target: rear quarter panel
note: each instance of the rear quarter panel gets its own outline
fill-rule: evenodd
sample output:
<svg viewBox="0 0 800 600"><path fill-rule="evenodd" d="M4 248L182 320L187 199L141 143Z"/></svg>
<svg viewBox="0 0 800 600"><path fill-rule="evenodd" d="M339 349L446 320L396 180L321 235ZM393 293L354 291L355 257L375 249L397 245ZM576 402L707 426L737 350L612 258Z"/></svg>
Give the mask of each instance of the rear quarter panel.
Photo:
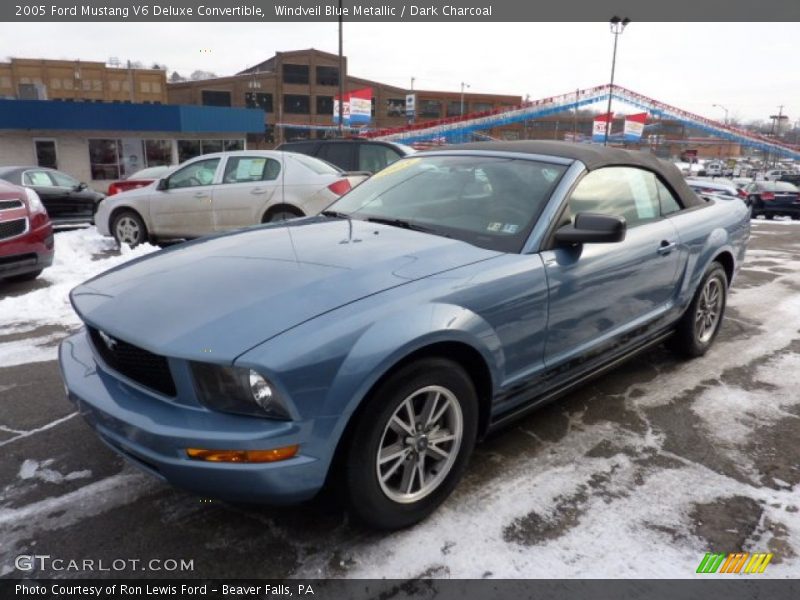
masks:
<svg viewBox="0 0 800 600"><path fill-rule="evenodd" d="M677 279L675 304L681 313L688 305L694 293L710 264L722 253L729 253L733 260L734 277L745 258L746 247L750 236L750 211L741 200L715 200L697 208L676 213L667 217L673 222L679 235L682 269Z"/></svg>

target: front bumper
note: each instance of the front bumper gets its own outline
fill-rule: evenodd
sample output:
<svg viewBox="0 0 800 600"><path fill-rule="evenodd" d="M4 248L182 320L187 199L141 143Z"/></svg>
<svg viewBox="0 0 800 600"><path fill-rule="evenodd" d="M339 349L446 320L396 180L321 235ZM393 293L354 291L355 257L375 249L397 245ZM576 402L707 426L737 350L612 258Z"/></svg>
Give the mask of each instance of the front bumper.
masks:
<svg viewBox="0 0 800 600"><path fill-rule="evenodd" d="M54 239L52 227L49 222L17 238L0 242L0 278L10 277L44 269L52 265L54 254Z"/></svg>
<svg viewBox="0 0 800 600"><path fill-rule="evenodd" d="M336 418L286 422L221 413L160 396L112 372L96 357L86 332L82 331L66 339L59 348L59 360L68 395L86 421L106 444L138 467L176 486L204 496L239 502L290 503L305 500L316 494L324 483L330 459L314 456L316 449L327 446L319 439L320 431L329 431L335 424ZM280 462L253 464L206 462L186 457L186 448L225 449L270 449L300 444L300 453L293 458Z"/></svg>

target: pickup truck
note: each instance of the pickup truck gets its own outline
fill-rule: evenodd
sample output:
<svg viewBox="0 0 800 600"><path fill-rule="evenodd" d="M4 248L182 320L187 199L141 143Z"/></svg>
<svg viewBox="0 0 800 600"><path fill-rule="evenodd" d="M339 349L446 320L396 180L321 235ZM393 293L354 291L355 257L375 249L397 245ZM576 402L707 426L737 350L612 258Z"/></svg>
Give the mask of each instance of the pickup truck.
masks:
<svg viewBox="0 0 800 600"><path fill-rule="evenodd" d="M618 365L635 354L663 342L687 357L702 357L712 345L722 322L728 291L742 263L750 233L750 211L741 200L702 199L691 190L675 167L648 154L581 144L525 141L476 143L408 156L390 165L315 216L220 234L163 250L96 277L73 290L70 300L87 327L62 343L59 359L70 399L111 448L147 472L203 496L250 502L297 502L314 496L327 482L339 486L354 516L374 528L405 528L427 516L455 489L475 444L488 433Z"/></svg>

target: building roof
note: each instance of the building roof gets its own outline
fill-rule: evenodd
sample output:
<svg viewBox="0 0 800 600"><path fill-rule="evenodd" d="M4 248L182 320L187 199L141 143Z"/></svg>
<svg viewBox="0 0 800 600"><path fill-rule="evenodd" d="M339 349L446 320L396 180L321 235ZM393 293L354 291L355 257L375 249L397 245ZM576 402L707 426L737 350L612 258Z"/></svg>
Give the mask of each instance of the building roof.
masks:
<svg viewBox="0 0 800 600"><path fill-rule="evenodd" d="M577 160L583 163L590 171L609 166L629 166L643 168L660 174L666 182L681 198L685 207L703 204L702 200L690 189L681 173L673 163L659 159L651 153L642 151L633 151L598 145L556 141L529 140L525 141L481 142L464 144L451 147L460 150L484 150L555 156Z"/></svg>
<svg viewBox="0 0 800 600"><path fill-rule="evenodd" d="M264 133L263 111L256 109L201 106L68 102L37 100L0 100L0 130L87 130L216 133Z"/></svg>

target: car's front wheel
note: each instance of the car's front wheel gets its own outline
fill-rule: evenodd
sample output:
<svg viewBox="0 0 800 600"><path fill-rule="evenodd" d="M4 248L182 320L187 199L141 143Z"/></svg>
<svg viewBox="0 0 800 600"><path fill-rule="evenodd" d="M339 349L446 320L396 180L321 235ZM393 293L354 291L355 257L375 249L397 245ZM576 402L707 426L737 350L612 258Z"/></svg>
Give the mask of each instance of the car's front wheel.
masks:
<svg viewBox="0 0 800 600"><path fill-rule="evenodd" d="M346 459L346 489L351 512L369 526L382 529L396 529L412 525L428 516L448 497L462 476L474 446L477 432L478 402L475 388L469 376L458 364L448 360L436 358L414 362L392 374L372 393L361 411L351 436Z"/></svg>
<svg viewBox="0 0 800 600"><path fill-rule="evenodd" d="M126 210L115 215L111 227L113 235L118 244L134 247L148 240L146 225L140 216L131 210Z"/></svg>
<svg viewBox="0 0 800 600"><path fill-rule="evenodd" d="M670 344L673 350L685 356L692 357L699 357L706 353L712 344L719 330L725 310L727 298L728 282L726 272L720 263L714 262L708 269L687 310L679 322Z"/></svg>

